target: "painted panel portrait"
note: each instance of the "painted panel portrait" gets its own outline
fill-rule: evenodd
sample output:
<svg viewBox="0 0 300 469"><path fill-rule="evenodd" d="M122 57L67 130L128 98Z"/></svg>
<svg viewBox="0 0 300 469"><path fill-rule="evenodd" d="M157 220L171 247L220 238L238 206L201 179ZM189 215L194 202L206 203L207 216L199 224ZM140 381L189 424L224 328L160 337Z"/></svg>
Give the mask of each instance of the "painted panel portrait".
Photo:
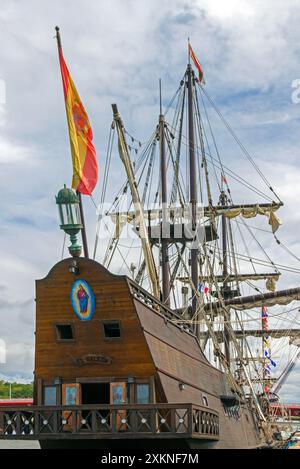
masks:
<svg viewBox="0 0 300 469"><path fill-rule="evenodd" d="M71 300L72 306L74 310L78 317L82 320L90 320L94 314L95 306L95 300L93 292L91 288L87 282L82 279L78 279L73 283L71 291Z"/></svg>

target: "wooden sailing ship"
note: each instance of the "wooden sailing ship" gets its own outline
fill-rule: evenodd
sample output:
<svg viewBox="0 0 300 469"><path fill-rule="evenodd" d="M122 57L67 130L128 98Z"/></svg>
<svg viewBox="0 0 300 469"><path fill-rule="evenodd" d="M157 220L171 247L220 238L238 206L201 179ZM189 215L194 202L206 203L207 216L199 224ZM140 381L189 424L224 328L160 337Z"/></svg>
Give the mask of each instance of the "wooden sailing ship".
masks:
<svg viewBox="0 0 300 469"><path fill-rule="evenodd" d="M248 336L268 336L276 333L262 326L259 330L243 327L241 316L244 310L288 303L300 299L300 288L275 292L274 285L280 274L278 270L266 272L239 272L232 242L232 220L262 216L267 217L274 233L280 224L275 212L282 204L269 184L272 194L278 201L234 204L227 180L227 171L219 159L219 192L217 204L213 203L214 194L210 184L209 165L212 155L207 152L202 114L200 110L198 94L204 90L201 75L198 79L189 63L176 95L177 103L172 124L165 119L161 104L158 124L140 159L133 164L128 137L116 105L113 105L113 123L111 131L117 133L119 153L126 172L126 179L120 194L130 194L130 204L124 212L121 208L119 195L105 214L115 226L102 263L88 257L87 246L82 257L75 236L83 227L80 200L71 189L63 188L57 196L62 228L71 236L70 256L55 264L46 277L36 282L36 338L34 381L34 404L32 408L0 410L0 434L2 438L38 438L43 448L73 446L112 448L259 448L271 443L271 435L268 431L268 392L265 381L270 381L265 366L269 356L263 356L263 375L260 383L255 383L251 376L251 361L246 352ZM114 274L109 268L119 247L122 228L126 224L133 228L141 253L138 266L131 264L128 274ZM270 292L256 290L255 294L243 296L241 292L243 282L268 281ZM156 145L158 144L158 186L154 194L155 208L145 207L153 189ZM185 110L188 130L185 147L187 162L185 193L181 174L184 134ZM95 245L94 259L102 230L99 225ZM181 304L176 298L176 290L182 294ZM205 205L203 191L204 183L207 191Z"/></svg>

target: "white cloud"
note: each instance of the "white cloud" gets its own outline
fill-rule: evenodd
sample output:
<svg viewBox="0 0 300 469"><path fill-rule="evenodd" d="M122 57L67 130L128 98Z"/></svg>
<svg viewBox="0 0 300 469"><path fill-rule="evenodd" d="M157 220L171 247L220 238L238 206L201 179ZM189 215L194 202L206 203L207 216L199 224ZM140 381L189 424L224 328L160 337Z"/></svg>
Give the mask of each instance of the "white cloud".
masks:
<svg viewBox="0 0 300 469"><path fill-rule="evenodd" d="M197 0L195 2L200 9L203 8L206 10L209 16L215 19L223 21L227 21L231 18L242 18L246 17L247 18L255 16L255 8L253 5L253 3L248 0L232 0L226 1L226 3L221 0L216 0L212 2L207 0Z"/></svg>
<svg viewBox="0 0 300 469"><path fill-rule="evenodd" d="M20 163L25 160L30 162L30 157L32 162L33 155L31 151L27 148L13 143L0 136L0 164L11 164Z"/></svg>

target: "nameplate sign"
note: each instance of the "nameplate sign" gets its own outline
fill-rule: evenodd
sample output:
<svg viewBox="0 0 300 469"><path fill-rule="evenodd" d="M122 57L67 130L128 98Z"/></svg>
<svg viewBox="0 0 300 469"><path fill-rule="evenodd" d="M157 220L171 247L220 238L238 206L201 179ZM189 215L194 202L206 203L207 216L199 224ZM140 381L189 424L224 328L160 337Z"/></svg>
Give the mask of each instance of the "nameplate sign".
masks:
<svg viewBox="0 0 300 469"><path fill-rule="evenodd" d="M111 364L112 360L110 357L105 356L101 354L88 354L78 358L74 358L75 364L78 366L82 366L86 365L95 364L107 365Z"/></svg>

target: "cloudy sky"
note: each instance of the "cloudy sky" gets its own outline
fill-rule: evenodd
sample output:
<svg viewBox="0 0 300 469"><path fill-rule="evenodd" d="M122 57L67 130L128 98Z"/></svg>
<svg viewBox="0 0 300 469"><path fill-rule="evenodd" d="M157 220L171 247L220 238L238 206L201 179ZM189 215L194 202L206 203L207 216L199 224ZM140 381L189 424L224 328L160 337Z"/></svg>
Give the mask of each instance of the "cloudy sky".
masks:
<svg viewBox="0 0 300 469"><path fill-rule="evenodd" d="M34 295L34 279L44 277L53 264L61 258L63 236L59 230L54 196L65 182L69 185L71 178L71 166L61 81L59 71L54 26L60 25L65 58L91 120L99 159L100 177L94 196L98 201L103 182L101 178L111 118L111 102L117 102L128 130L143 141L151 134L158 115L157 78L162 77L165 105L172 96L184 72L187 59L187 40L189 36L204 68L207 89L285 202L281 215L283 222L279 237L300 257L299 227L300 173L299 137L300 133L300 105L292 102L292 82L300 77L300 53L299 36L300 6L298 0L171 0L101 0L97 2L89 0L26 0L0 0L0 23L1 39L0 62L0 180L2 189L0 234L1 250L0 272L1 314L0 338L6 342L7 362L0 365L0 375L31 379L33 366ZM96 218L91 200L85 200L90 248L93 246ZM285 386L285 399L297 400L299 369ZM281 286L300 286L300 280L295 276L288 276ZM125 177L121 166L114 161L115 181ZM281 257L282 263L298 266L293 259ZM271 254L278 254L275 247Z"/></svg>

